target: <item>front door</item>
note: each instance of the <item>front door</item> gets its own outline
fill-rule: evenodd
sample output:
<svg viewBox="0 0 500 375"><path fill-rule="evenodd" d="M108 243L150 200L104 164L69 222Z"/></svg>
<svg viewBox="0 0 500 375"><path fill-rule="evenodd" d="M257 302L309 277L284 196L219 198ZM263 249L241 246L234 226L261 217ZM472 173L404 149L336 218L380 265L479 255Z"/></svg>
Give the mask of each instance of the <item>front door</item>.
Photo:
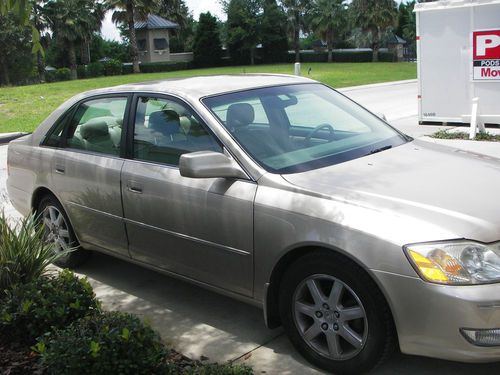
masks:
<svg viewBox="0 0 500 375"><path fill-rule="evenodd" d="M122 190L124 213L129 242L129 248L132 258L142 261L201 282L246 295L251 295L253 278L253 203L257 185L250 181L220 178L200 179L187 178L180 175L178 167L179 158L182 153L205 150L223 152L223 148L198 117L186 104L174 99L144 95L136 97L135 126L133 137L133 156L125 162L122 173Z"/></svg>

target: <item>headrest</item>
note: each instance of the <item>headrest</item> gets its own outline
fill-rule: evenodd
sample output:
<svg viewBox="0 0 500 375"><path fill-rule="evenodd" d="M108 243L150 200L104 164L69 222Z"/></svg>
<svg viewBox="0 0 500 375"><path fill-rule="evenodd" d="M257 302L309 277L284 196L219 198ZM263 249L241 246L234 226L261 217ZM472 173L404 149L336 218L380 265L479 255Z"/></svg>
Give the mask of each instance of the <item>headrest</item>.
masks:
<svg viewBox="0 0 500 375"><path fill-rule="evenodd" d="M179 116L180 126L184 134L188 134L190 132L191 124L191 120L186 116Z"/></svg>
<svg viewBox="0 0 500 375"><path fill-rule="evenodd" d="M244 127L250 124L254 121L255 114L252 105L245 103L237 103L229 106L226 117L226 126L231 130L238 128Z"/></svg>
<svg viewBox="0 0 500 375"><path fill-rule="evenodd" d="M176 134L180 132L180 121L179 116L176 111L170 110L164 110L151 113L149 117L149 123L148 128L157 132L161 133L165 135L169 135Z"/></svg>
<svg viewBox="0 0 500 375"><path fill-rule="evenodd" d="M80 126L80 134L82 138L87 140L90 139L107 135L109 134L108 126L106 122L101 120L95 121L90 120L90 121Z"/></svg>

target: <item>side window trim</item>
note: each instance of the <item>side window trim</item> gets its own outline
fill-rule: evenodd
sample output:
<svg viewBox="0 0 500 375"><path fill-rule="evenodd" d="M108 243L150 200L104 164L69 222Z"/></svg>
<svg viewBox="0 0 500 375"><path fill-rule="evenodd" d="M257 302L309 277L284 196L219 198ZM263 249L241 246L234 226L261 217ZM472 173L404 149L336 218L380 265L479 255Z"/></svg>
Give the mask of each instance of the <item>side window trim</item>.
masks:
<svg viewBox="0 0 500 375"><path fill-rule="evenodd" d="M130 103L129 122L126 131L126 136L125 158L136 161L161 165L178 169L177 165L169 164L158 162L136 159L134 156L134 142L135 124L138 106L140 98L144 97L160 99L171 101L185 107L192 112L201 125L221 148L223 150L227 149L221 140L216 135L194 108L189 103L182 99L171 95L153 92L138 92L133 94Z"/></svg>

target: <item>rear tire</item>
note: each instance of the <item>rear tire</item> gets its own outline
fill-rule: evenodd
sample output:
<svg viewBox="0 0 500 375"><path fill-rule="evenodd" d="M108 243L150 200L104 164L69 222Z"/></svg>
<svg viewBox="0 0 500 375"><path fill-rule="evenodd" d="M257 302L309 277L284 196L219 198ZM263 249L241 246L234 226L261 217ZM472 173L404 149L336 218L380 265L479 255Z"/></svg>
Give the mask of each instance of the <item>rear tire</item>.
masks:
<svg viewBox="0 0 500 375"><path fill-rule="evenodd" d="M40 202L38 209L39 219L45 230L45 240L53 243L56 252L73 248L73 251L57 259L54 263L58 266L64 268L74 268L84 263L89 258L89 252L83 249L80 245L71 226L69 219L62 206L56 198L50 195L46 195Z"/></svg>
<svg viewBox="0 0 500 375"><path fill-rule="evenodd" d="M291 265L284 275L281 283L279 300L282 323L291 342L302 356L317 367L339 374L358 374L370 371L388 358L395 348L395 331L390 311L384 298L377 286L364 270L348 259L328 251L316 251L301 258Z"/></svg>

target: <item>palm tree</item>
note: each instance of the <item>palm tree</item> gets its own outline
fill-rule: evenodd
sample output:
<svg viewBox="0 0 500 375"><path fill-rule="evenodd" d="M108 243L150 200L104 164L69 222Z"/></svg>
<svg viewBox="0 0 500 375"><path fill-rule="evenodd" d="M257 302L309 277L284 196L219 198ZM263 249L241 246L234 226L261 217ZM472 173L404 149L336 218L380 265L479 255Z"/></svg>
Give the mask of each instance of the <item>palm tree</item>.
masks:
<svg viewBox="0 0 500 375"><path fill-rule="evenodd" d="M363 32L371 34L371 47L373 51L373 62L378 61L378 51L380 47L381 36L388 28L396 26L397 22L397 7L394 0L353 0L350 6L352 20L355 26L356 27L360 27Z"/></svg>
<svg viewBox="0 0 500 375"><path fill-rule="evenodd" d="M295 58L296 62L300 62L300 30L304 31L307 27L306 19L306 15L310 8L311 4L311 0L282 0L282 3L285 8L287 12L290 29L293 36L293 41L295 52Z"/></svg>
<svg viewBox="0 0 500 375"><path fill-rule="evenodd" d="M312 5L313 8L311 20L311 26L313 30L326 40L328 52L328 62L332 61L333 40L336 33L343 24L344 22L345 4L345 0L315 0Z"/></svg>
<svg viewBox="0 0 500 375"><path fill-rule="evenodd" d="M158 0L108 0L108 4L110 8L116 9L113 14L112 21L118 24L126 24L128 27L128 34L130 46L130 54L133 64L133 73L140 73L137 42L135 31L135 21L147 18L148 14L154 12L158 6Z"/></svg>
<svg viewBox="0 0 500 375"><path fill-rule="evenodd" d="M105 13L105 9L103 5L93 0L57 0L48 2L43 9L49 26L53 33L54 38L61 44L67 48L69 62L71 73L71 79L77 79L76 46L91 36L95 32L100 30Z"/></svg>

